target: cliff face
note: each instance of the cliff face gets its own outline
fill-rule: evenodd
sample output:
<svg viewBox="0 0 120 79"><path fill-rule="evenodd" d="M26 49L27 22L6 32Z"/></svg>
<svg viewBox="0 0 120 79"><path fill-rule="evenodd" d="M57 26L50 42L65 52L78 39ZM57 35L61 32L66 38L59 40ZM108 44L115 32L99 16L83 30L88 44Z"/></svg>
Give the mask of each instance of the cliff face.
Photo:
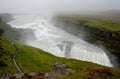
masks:
<svg viewBox="0 0 120 79"><path fill-rule="evenodd" d="M73 22L61 19L55 19L56 22L53 21L54 25L70 33L83 39L88 42L100 47L102 46L103 49L104 47L104 51L112 53L110 54L112 55L108 55L111 61L112 62L114 63L114 66L118 68L120 68L120 63L117 62L120 62L120 48L119 50L120 44L120 40L119 42L120 38L120 31L109 31L109 30L107 31L96 28L93 28L88 26L84 26L82 22L78 24L77 24ZM113 60L117 60L118 61L114 62L113 61ZM115 55L115 57L112 56ZM116 64L117 63L119 64Z"/></svg>

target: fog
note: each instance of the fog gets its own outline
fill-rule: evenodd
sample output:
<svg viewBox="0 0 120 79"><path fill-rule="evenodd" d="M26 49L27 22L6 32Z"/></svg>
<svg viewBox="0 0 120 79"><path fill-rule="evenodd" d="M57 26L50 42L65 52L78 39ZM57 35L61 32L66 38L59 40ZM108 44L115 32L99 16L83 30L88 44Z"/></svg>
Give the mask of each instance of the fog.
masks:
<svg viewBox="0 0 120 79"><path fill-rule="evenodd" d="M57 13L75 13L90 11L95 11L93 12L98 11L113 10L120 10L120 4L119 6L120 0L0 0L0 13L40 13L44 14Z"/></svg>

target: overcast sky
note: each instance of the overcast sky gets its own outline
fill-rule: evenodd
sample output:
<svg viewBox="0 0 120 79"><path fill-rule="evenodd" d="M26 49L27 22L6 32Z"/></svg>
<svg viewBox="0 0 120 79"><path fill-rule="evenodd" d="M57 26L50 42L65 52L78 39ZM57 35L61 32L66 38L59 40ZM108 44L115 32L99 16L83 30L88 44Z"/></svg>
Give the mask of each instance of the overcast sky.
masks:
<svg viewBox="0 0 120 79"><path fill-rule="evenodd" d="M120 10L120 0L0 0L0 13L42 13L47 12L45 13L56 12L67 12L82 11L88 10L91 11L109 10Z"/></svg>

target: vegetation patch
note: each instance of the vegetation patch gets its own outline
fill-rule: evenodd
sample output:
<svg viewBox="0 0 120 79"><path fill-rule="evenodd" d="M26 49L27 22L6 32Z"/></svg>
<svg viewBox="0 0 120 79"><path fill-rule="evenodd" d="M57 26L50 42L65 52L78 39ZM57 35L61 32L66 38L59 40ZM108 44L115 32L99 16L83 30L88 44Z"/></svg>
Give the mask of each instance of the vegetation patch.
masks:
<svg viewBox="0 0 120 79"><path fill-rule="evenodd" d="M91 18L83 17L62 17L63 20L69 21L76 24L80 25L87 26L94 28L98 28L99 29L104 30L107 31L105 30L110 31L120 31L120 24L112 22L112 21L107 20L103 20Z"/></svg>
<svg viewBox="0 0 120 79"><path fill-rule="evenodd" d="M105 67L100 67L102 68L93 68L81 70L78 71L77 74L72 74L64 77L58 78L56 79L119 79L120 78L119 73L120 75L120 72L116 72L110 69Z"/></svg>
<svg viewBox="0 0 120 79"><path fill-rule="evenodd" d="M52 67L55 63L66 64L73 69L77 70L78 69L89 68L93 67L91 68L98 68L101 66L90 62L80 61L81 60L70 59L59 57L54 56L51 54L42 50L32 47L28 46L18 43L15 45L18 47L19 53L17 57L17 61L22 69L23 69L24 72L46 72L50 71Z"/></svg>
<svg viewBox="0 0 120 79"><path fill-rule="evenodd" d="M2 73L7 73L12 74L16 73L16 70L14 66L12 61L12 57L15 51L15 48L12 46L10 41L4 36L0 36L1 37L0 44L0 75L4 74Z"/></svg>

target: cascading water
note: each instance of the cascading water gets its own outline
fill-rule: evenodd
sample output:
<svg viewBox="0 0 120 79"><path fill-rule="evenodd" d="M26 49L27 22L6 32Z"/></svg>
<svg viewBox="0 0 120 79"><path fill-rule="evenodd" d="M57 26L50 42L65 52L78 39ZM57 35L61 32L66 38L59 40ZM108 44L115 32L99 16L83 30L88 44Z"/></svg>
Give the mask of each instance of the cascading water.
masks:
<svg viewBox="0 0 120 79"><path fill-rule="evenodd" d="M104 51L100 48L88 43L81 39L66 32L60 29L55 27L48 22L48 21L43 18L39 16L32 15L26 16L21 15L17 15L13 17L15 18L15 20L10 22L11 23L7 23L9 24L13 27L18 28L29 29L33 30L33 32L35 36L36 39L34 41L30 42L29 43L29 39L25 39L27 40L27 44L33 46L37 47L45 51L47 51L53 54L54 55L63 57L79 59L80 60L89 61L103 65L112 67L112 65L108 57Z"/></svg>

